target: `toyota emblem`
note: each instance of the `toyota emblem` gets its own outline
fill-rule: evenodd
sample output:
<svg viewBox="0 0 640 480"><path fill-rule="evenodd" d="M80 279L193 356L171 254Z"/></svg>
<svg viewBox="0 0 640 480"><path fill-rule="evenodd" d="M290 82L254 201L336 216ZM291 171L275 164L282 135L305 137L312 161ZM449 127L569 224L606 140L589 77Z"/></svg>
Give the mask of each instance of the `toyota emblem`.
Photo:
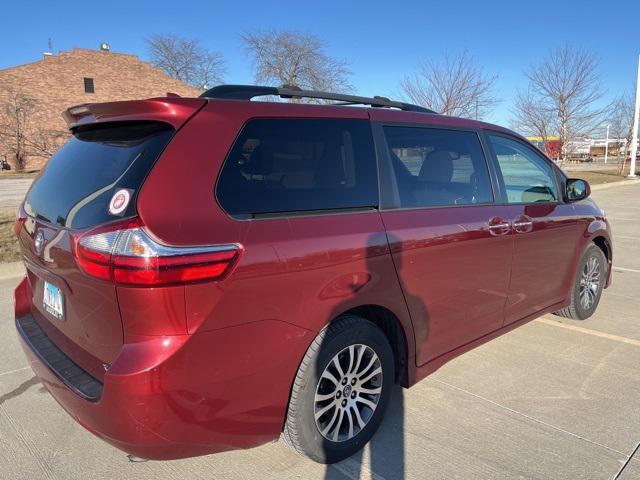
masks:
<svg viewBox="0 0 640 480"><path fill-rule="evenodd" d="M35 237L34 244L34 249L36 254L40 255L42 252L43 247L44 243L44 235L42 230L39 230L36 235Z"/></svg>

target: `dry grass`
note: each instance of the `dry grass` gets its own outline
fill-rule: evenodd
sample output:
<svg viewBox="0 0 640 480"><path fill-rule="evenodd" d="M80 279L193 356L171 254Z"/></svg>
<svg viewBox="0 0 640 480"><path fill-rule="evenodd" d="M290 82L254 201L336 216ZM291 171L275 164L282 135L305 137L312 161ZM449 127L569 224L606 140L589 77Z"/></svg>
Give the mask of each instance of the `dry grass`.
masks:
<svg viewBox="0 0 640 480"><path fill-rule="evenodd" d="M14 230L14 222L15 216L11 214L0 213L0 263L11 262L17 261L21 258Z"/></svg>
<svg viewBox="0 0 640 480"><path fill-rule="evenodd" d="M7 171L0 171L0 178L9 178L13 179L26 178L35 178L38 174L40 170L29 170L21 172Z"/></svg>
<svg viewBox="0 0 640 480"><path fill-rule="evenodd" d="M619 175L613 170L610 171L606 170L601 170L599 171L574 171L566 172L570 178L578 178L586 180L592 185L608 183L620 181L625 179L625 175Z"/></svg>

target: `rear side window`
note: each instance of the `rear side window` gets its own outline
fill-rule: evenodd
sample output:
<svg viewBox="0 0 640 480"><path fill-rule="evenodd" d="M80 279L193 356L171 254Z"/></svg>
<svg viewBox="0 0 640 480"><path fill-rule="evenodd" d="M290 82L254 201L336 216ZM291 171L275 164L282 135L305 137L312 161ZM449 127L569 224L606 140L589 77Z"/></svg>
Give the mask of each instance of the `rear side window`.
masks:
<svg viewBox="0 0 640 480"><path fill-rule="evenodd" d="M26 198L24 208L28 214L50 223L71 228L84 228L97 225L118 218L108 213L108 204L115 191L122 188L130 190L132 195L127 208L121 215L125 217L134 215L136 195L143 181L158 157L173 135L173 129L166 124L148 122L144 123L124 123L95 126L75 131L72 138L50 159L45 169L35 181Z"/></svg>
<svg viewBox="0 0 640 480"><path fill-rule="evenodd" d="M487 165L478 136L473 132L458 131L416 127L385 127L384 130L397 185L400 207L428 207L458 205L468 205L490 203L493 199Z"/></svg>
<svg viewBox="0 0 640 480"><path fill-rule="evenodd" d="M377 169L369 122L365 120L306 119L255 119L246 125L229 153L219 177L216 193L218 201L228 214L241 218L251 218L257 216L293 212L310 212L330 210L372 207L377 207Z"/></svg>

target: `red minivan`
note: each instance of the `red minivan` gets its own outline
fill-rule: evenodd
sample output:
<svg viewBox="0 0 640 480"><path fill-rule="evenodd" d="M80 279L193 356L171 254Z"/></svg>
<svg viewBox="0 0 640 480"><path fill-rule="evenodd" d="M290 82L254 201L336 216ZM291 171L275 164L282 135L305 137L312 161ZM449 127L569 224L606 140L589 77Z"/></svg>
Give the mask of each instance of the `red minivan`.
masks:
<svg viewBox="0 0 640 480"><path fill-rule="evenodd" d="M396 382L407 388L458 355L550 311L576 320L590 317L610 279L612 251L610 229L603 211L590 199L587 181L567 178L549 159L516 133L486 123L438 115L423 108L379 97L369 98L302 90L293 87L219 86L196 98L167 98L83 105L65 111L72 136L48 163L27 194L15 224L28 275L15 290L15 319L22 345L38 377L66 411L91 432L133 456L150 459L173 459L255 446L283 437L293 449L321 463L337 462L360 450L378 428ZM298 99L292 103L249 101L262 95Z"/></svg>

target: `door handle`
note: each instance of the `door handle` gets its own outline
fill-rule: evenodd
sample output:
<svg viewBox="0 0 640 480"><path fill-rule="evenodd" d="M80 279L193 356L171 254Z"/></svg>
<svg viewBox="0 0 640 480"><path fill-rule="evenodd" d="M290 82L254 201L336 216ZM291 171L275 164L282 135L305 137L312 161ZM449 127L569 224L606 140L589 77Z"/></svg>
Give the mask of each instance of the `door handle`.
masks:
<svg viewBox="0 0 640 480"><path fill-rule="evenodd" d="M491 235L496 236L500 236L505 235L510 232L511 227L511 223L508 221L500 217L492 217L488 222L488 228Z"/></svg>
<svg viewBox="0 0 640 480"><path fill-rule="evenodd" d="M530 233L533 229L533 222L532 218L526 215L518 215L513 221L513 228L515 232L520 233Z"/></svg>

